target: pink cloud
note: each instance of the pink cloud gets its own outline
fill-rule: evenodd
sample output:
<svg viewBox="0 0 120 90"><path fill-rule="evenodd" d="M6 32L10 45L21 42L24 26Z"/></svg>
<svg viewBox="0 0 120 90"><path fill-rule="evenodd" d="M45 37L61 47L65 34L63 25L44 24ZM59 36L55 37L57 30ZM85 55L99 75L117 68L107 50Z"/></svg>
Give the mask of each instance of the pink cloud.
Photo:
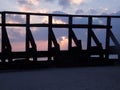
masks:
<svg viewBox="0 0 120 90"><path fill-rule="evenodd" d="M39 5L40 7L40 0L25 0L23 1L18 1L19 9L18 7L19 11L24 12L33 12L42 13L46 13L48 11L45 9L40 9Z"/></svg>
<svg viewBox="0 0 120 90"><path fill-rule="evenodd" d="M84 2L86 1L84 0L69 0L71 4L75 4L78 5L83 3Z"/></svg>
<svg viewBox="0 0 120 90"><path fill-rule="evenodd" d="M63 50L67 50L68 48L68 38L66 36L62 36L61 39L62 40L59 40L60 49Z"/></svg>
<svg viewBox="0 0 120 90"><path fill-rule="evenodd" d="M25 42L13 42L11 43L12 49L12 51L25 51ZM37 41L35 42L37 46L37 50L40 51L44 51L48 50L48 41L44 41L40 40L42 41Z"/></svg>
<svg viewBox="0 0 120 90"><path fill-rule="evenodd" d="M46 40L38 40L40 41L35 41L37 47L37 51L44 51L48 50L48 41ZM25 42L13 42L11 43L12 47L12 51L25 51ZM60 45L60 49L63 50L64 50L68 49L68 38L66 36L62 36L61 38L62 39L58 41L59 45Z"/></svg>
<svg viewBox="0 0 120 90"><path fill-rule="evenodd" d="M37 49L37 50L42 51L48 50L48 41L46 40L47 41L43 40L39 40L41 41L36 41Z"/></svg>
<svg viewBox="0 0 120 90"><path fill-rule="evenodd" d="M39 0L26 0L26 2L30 5L38 6L40 4Z"/></svg>
<svg viewBox="0 0 120 90"><path fill-rule="evenodd" d="M65 24L67 23L59 19L53 18L53 23L56 24Z"/></svg>
<svg viewBox="0 0 120 90"><path fill-rule="evenodd" d="M25 51L25 42L15 42L11 43L12 47L12 51Z"/></svg>
<svg viewBox="0 0 120 90"><path fill-rule="evenodd" d="M73 7L75 5L79 5L89 2L91 0L59 0L59 5L64 6L62 7L71 7L72 6ZM64 9L65 9L66 8L64 8Z"/></svg>

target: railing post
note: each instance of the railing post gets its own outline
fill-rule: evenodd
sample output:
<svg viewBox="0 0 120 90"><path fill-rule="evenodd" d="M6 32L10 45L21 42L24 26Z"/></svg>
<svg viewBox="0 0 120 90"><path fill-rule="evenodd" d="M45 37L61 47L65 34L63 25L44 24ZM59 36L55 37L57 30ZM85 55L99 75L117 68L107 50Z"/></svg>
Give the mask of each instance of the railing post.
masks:
<svg viewBox="0 0 120 90"><path fill-rule="evenodd" d="M2 12L2 62L5 62L6 59L10 60L7 62L12 62L12 55L11 54L12 48L10 44L9 38L6 30L6 24L5 26L6 22L6 16L5 12Z"/></svg>
<svg viewBox="0 0 120 90"><path fill-rule="evenodd" d="M30 20L30 18L29 14L26 14L26 53L29 49L29 43L28 32Z"/></svg>
<svg viewBox="0 0 120 90"><path fill-rule="evenodd" d="M89 50L91 45L91 38L90 34L92 29L92 17L90 15L88 18L88 34L87 41L88 39L87 44L87 50Z"/></svg>
<svg viewBox="0 0 120 90"><path fill-rule="evenodd" d="M48 17L49 20L48 21L49 26L48 29L48 50L49 54L48 57L48 61L51 60L51 51L52 47L52 43L51 39L52 41L51 37L52 27L52 16L50 14Z"/></svg>
<svg viewBox="0 0 120 90"><path fill-rule="evenodd" d="M71 36L72 26L71 28L72 22L72 16L69 16L69 24L68 37L68 51L71 49L72 45L72 36L71 38L72 34Z"/></svg>
<svg viewBox="0 0 120 90"><path fill-rule="evenodd" d="M110 38L110 31L111 21L111 17L107 17L107 23L106 36L106 46L105 59L108 60L109 58L109 50L110 40L109 36Z"/></svg>
<svg viewBox="0 0 120 90"><path fill-rule="evenodd" d="M30 30L30 14L26 14L26 60L29 60L29 58L33 58L34 61L37 61L37 56L36 55L37 53L36 53L37 52L37 48L33 37L33 38L31 30ZM32 46L30 47L30 46ZM30 45L31 44L31 45Z"/></svg>

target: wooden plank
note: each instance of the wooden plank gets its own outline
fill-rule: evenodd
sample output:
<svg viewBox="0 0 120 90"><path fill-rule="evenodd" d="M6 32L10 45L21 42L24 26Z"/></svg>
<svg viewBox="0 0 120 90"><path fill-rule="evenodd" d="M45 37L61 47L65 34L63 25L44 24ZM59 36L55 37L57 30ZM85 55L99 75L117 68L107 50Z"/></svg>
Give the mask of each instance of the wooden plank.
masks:
<svg viewBox="0 0 120 90"><path fill-rule="evenodd" d="M26 14L35 15L47 16L51 15L54 16L58 16L62 17L60 16L65 17L70 17L68 16L77 17L89 17L102 18L110 17L113 18L120 18L120 16L116 15L118 16L114 15L81 15L67 14L50 14L42 13L38 13L24 12L20 12L8 11L5 11L1 12L0 13L1 13L5 12L3 13L9 14L13 14L26 15Z"/></svg>
<svg viewBox="0 0 120 90"><path fill-rule="evenodd" d="M112 28L112 26L102 25L94 25L80 24L71 24L73 25L65 24L50 24L52 25L48 24L43 24L39 23L41 24L30 24L29 27L49 27L50 26L54 28L70 28L68 27L77 28L90 28L88 27L93 28L103 29L106 28ZM13 24L5 24L5 26L12 27L26 27L26 24L15 24L11 23ZM0 24L1 27L3 25L1 24Z"/></svg>

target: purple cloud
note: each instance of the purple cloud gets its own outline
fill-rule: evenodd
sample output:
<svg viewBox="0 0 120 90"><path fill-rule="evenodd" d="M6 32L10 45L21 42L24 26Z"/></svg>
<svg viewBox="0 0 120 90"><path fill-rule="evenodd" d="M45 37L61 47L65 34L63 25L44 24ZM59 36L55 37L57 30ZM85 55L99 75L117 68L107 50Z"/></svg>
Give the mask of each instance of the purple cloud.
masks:
<svg viewBox="0 0 120 90"><path fill-rule="evenodd" d="M25 12L23 11L28 12L40 12L40 10L38 10L38 6L40 5L40 1L38 0L21 0L23 1L19 0L18 1L19 9L18 7L19 11Z"/></svg>
<svg viewBox="0 0 120 90"><path fill-rule="evenodd" d="M77 9L79 10L76 10L75 14L80 14L80 15L84 13L85 12L81 9Z"/></svg>
<svg viewBox="0 0 120 90"><path fill-rule="evenodd" d="M25 15L21 15L13 14L15 15L9 14L7 14L6 16L6 20L9 24L10 22L13 23L25 23L26 19L25 21Z"/></svg>

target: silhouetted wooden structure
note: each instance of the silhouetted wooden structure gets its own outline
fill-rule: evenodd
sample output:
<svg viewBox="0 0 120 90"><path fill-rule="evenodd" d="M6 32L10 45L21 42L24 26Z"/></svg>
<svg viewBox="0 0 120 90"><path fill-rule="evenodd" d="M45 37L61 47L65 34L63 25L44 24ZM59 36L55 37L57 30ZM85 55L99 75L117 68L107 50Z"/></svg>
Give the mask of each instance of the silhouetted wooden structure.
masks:
<svg viewBox="0 0 120 90"><path fill-rule="evenodd" d="M13 67L13 68L18 67L30 67L35 66L33 67L50 66L72 66L91 65L105 65L114 63L114 61L119 61L120 59L120 45L116 38L113 34L111 30L112 26L111 23L111 19L114 18L120 18L120 16L108 16L88 15L73 15L53 14L48 14L34 13L16 12L12 12L4 11L6 12L1 12L1 25L0 23L1 29L1 48L0 57L1 61L0 64L0 68ZM8 26L11 27L25 27L26 29L26 38L25 42L26 50L22 52L22 51L13 52L12 49L11 43L8 36L6 27ZM37 47L31 31L30 28L31 27L47 27L48 29L48 51L37 51ZM53 28L68 28L68 50L60 50L60 48L59 43L58 43L53 31ZM88 30L87 37L87 48L85 51L82 47L82 43L81 40L78 40L73 30L73 28L77 28L86 29ZM6 22L6 15L15 15L13 14L21 15L25 15L26 22L25 24L7 23ZM106 30L106 38L104 38L106 42L105 47L104 49L102 45L102 44L98 39L93 30L94 29L102 29ZM30 21L30 16L47 16L48 18L48 23L41 23L31 24ZM68 19L68 23L66 24L58 24L52 23L53 17L67 17ZM81 24L81 22L78 24L73 24L73 18L76 18L74 17L83 18L87 18L88 22L87 24ZM105 18L106 20L106 25L98 24L93 24L93 18ZM46 61L38 61L37 58L41 58L42 56L42 58L46 57L49 59ZM110 60L109 55L111 55L114 54L118 55L118 58L115 58L111 59ZM114 47L110 45L110 40L111 38L114 43ZM92 39L93 39L96 45L94 46L92 46ZM75 45L73 48L72 44L74 40ZM98 57L92 57L92 55L98 55ZM16 60L19 59L21 59L19 58L24 58L24 60ZM33 57L33 61L28 60ZM13 59L17 59L14 61L13 60Z"/></svg>

